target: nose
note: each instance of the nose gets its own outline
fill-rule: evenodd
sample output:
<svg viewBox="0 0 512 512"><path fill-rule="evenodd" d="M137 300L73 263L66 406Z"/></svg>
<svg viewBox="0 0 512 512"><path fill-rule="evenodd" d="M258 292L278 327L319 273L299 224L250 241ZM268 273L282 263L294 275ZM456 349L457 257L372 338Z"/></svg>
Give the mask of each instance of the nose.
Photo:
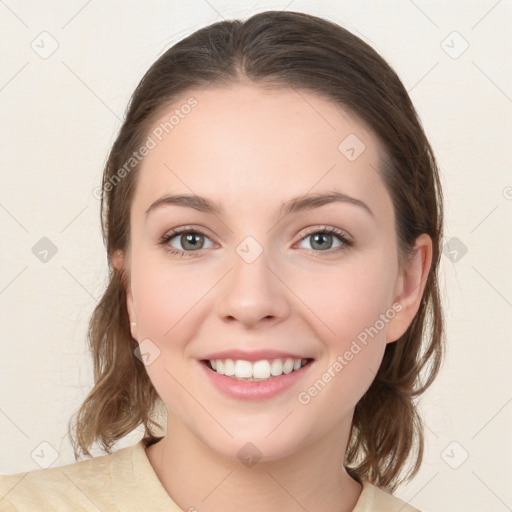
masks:
<svg viewBox="0 0 512 512"><path fill-rule="evenodd" d="M290 290L285 283L279 272L271 268L267 253L264 251L253 261L235 253L231 270L220 285L218 290L217 307L217 313L224 322L240 323L243 327L252 329L272 323L279 323L290 315Z"/></svg>

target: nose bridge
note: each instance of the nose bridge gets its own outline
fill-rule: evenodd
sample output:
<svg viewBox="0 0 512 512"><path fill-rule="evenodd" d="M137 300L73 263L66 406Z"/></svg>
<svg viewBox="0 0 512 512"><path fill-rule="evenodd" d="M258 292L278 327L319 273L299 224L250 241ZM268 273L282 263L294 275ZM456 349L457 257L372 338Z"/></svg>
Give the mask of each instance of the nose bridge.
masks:
<svg viewBox="0 0 512 512"><path fill-rule="evenodd" d="M247 325L256 323L265 318L284 318L288 311L288 299L286 295L286 288L276 276L272 267L280 265L271 258L270 251L252 236L247 236L236 247L230 263L231 271L226 277L225 282L221 288L218 304L218 314L224 318L236 319Z"/></svg>

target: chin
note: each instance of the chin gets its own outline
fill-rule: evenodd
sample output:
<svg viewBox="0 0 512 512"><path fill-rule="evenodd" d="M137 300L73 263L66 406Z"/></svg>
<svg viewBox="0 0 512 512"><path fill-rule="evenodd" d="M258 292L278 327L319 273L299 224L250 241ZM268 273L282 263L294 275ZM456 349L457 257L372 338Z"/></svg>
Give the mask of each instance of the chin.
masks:
<svg viewBox="0 0 512 512"><path fill-rule="evenodd" d="M285 428L284 424L287 420L282 425L278 425L283 418L278 421L274 422L271 428L267 428L267 424L263 426L253 423L253 427L240 430L229 429L233 437L220 434L214 438L202 435L202 442L209 446L211 450L224 458L235 461L239 461L249 467L256 463L276 461L287 457L295 453L309 444L306 438L298 432Z"/></svg>

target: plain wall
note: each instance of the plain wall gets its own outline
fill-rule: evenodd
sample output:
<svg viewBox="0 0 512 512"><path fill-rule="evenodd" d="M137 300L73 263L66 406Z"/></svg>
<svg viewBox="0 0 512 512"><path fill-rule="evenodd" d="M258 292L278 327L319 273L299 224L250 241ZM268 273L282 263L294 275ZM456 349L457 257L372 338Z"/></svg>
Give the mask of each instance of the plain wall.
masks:
<svg viewBox="0 0 512 512"><path fill-rule="evenodd" d="M266 9L285 9L323 16L349 29L373 46L395 69L412 97L440 164L445 197L447 250L442 258L441 275L446 314L447 357L439 378L420 401L425 418L427 447L423 467L415 479L395 493L424 512L512 510L511 372L512 250L512 179L510 154L512 126L512 3L508 1L381 1L373 0L267 2L183 1L35 2L0 2L0 20L3 62L0 71L0 105L3 127L0 142L0 221L2 241L0 287L1 329L0 474L40 469L35 452L58 466L74 462L66 424L92 386L92 366L86 343L87 321L106 284L106 256L100 233L99 202L93 192L99 186L104 162L121 123L129 97L148 66L172 44L197 29L224 18L244 18ZM142 436L140 430L125 438L117 447L132 445Z"/></svg>

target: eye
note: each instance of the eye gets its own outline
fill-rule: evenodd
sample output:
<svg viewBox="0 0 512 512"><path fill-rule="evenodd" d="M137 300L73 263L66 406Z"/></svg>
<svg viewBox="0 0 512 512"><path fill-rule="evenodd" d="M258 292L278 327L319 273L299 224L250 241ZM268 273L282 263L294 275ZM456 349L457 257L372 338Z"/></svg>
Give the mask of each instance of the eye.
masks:
<svg viewBox="0 0 512 512"><path fill-rule="evenodd" d="M211 247L213 244L205 234L198 230L187 227L183 227L167 233L161 238L160 243L168 251L172 254L184 256L196 256L200 250ZM211 245L205 245L205 240L209 240Z"/></svg>
<svg viewBox="0 0 512 512"><path fill-rule="evenodd" d="M202 249L210 248L214 245L205 233L200 230L185 226L171 231L165 234L160 240L159 245L164 246L165 250L174 255L178 255L181 257L192 257L199 256ZM322 252L330 254L345 250L353 246L353 242L347 233L338 228L325 226L320 229L317 227L310 231L301 238L301 243L310 239L311 249L305 248L310 251L317 254Z"/></svg>
<svg viewBox="0 0 512 512"><path fill-rule="evenodd" d="M341 250L345 250L353 245L352 241L345 232L340 229L333 227L326 226L321 229L316 228L316 230L311 231L302 238L301 242L311 239L310 245L312 246L311 250L315 252L327 252L331 253L340 251ZM338 244L333 246L336 242L337 239Z"/></svg>

